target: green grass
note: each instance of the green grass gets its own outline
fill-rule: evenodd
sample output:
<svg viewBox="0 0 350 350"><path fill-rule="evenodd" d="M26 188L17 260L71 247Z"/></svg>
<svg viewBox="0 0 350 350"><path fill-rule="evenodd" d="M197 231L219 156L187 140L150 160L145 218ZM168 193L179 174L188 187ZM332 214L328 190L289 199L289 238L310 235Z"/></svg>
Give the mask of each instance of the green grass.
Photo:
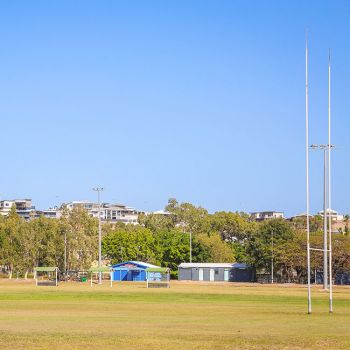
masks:
<svg viewBox="0 0 350 350"><path fill-rule="evenodd" d="M210 283L204 284L172 282L170 289L146 289L144 284L116 284L111 289L108 284L90 287L89 283L62 283L57 287L35 287L34 282L0 280L0 349L143 349L161 350L256 349L350 349L350 287L336 287L334 291L334 315L328 313L328 294L322 291L320 287L313 288L313 315L306 315L306 288L302 286Z"/></svg>

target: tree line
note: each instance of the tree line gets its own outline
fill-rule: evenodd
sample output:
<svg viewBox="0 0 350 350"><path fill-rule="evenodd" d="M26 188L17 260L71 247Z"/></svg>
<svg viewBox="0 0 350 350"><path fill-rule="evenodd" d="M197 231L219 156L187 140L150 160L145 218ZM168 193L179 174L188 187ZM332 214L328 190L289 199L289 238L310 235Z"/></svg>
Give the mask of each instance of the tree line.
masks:
<svg viewBox="0 0 350 350"><path fill-rule="evenodd" d="M304 223L300 220L292 222L281 219L276 219L259 222L252 221L248 214L240 212L218 212L211 214L205 209L189 203L179 203L174 199L169 199L166 209L167 215L152 214L148 215L140 215L138 225L113 224L107 223L102 226L102 251L104 262L113 264L124 261L137 260L171 268L173 277L177 277L177 267L182 262L190 262L190 236L192 240L192 262L238 262L250 264L260 273L269 273L273 262L276 280L283 282L306 282L306 237ZM7 217L0 217L0 262L2 269L10 278L14 275L24 277L33 272L34 266L58 266L60 271L71 270L87 270L97 260L98 244L97 219L90 216L83 208L78 207L71 210L63 209L62 215L58 220L42 217L26 221L18 216L14 207ZM333 273L345 271L350 271L350 235L333 234ZM314 218L311 225L311 246L322 248L323 240L319 218ZM312 252L312 270L322 270L322 252Z"/></svg>

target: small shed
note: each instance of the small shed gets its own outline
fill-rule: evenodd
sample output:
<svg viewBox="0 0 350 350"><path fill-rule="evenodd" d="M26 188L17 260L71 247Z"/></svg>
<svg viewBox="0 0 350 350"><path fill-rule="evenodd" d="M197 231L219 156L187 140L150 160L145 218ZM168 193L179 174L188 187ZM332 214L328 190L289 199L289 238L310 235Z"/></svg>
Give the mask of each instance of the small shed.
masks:
<svg viewBox="0 0 350 350"><path fill-rule="evenodd" d="M113 284L113 269L110 267L104 266L100 266L102 267L94 267L90 268L88 272L90 273L90 285L91 287L93 283L93 279L94 275L100 275L101 273L101 281L102 279L102 274L108 274L110 277L110 285L112 288Z"/></svg>
<svg viewBox="0 0 350 350"><path fill-rule="evenodd" d="M254 282L254 270L248 264L233 263L181 263L178 267L178 279L181 280L204 281L214 281L237 282Z"/></svg>
<svg viewBox="0 0 350 350"><path fill-rule="evenodd" d="M36 267L34 268L35 276L36 286L58 286L58 267ZM39 279L39 278L39 274L41 274L43 278ZM46 275L46 279L43 279L44 275Z"/></svg>
<svg viewBox="0 0 350 350"><path fill-rule="evenodd" d="M112 277L114 281L146 281L146 269L151 268L161 268L155 265L143 262L137 261L128 261L122 263L116 264L112 266L113 272Z"/></svg>
<svg viewBox="0 0 350 350"><path fill-rule="evenodd" d="M147 288L159 288L161 287L170 288L170 269L168 268L151 268L151 267L146 269L146 274Z"/></svg>

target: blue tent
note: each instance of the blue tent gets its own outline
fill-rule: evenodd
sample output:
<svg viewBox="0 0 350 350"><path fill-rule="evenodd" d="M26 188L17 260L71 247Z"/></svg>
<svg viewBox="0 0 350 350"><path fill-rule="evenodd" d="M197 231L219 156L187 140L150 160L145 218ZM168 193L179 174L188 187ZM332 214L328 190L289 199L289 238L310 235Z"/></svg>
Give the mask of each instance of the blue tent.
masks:
<svg viewBox="0 0 350 350"><path fill-rule="evenodd" d="M146 268L157 268L159 267L148 263L136 261L128 261L122 263L116 264L112 266L113 272L113 281L146 281Z"/></svg>

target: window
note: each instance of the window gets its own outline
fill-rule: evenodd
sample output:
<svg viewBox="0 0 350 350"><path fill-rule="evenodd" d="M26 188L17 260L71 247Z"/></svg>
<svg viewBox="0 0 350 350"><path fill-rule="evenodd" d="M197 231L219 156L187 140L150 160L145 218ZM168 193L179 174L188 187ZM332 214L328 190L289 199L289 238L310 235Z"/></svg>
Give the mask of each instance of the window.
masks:
<svg viewBox="0 0 350 350"><path fill-rule="evenodd" d="M217 269L215 269L215 275L218 275L219 274L219 270Z"/></svg>

